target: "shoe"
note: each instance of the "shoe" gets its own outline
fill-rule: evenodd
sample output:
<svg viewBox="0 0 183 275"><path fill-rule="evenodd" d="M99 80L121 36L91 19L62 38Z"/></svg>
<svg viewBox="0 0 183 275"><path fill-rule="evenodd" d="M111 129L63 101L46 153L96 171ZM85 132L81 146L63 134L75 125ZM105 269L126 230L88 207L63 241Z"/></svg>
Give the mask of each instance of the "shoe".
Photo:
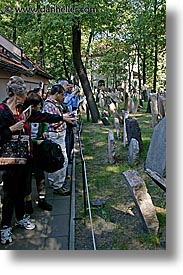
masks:
<svg viewBox="0 0 183 275"><path fill-rule="evenodd" d="M33 214L32 200L28 201L26 201L25 204L25 213L30 215Z"/></svg>
<svg viewBox="0 0 183 275"><path fill-rule="evenodd" d="M58 189L54 189L54 193L62 196L67 196L71 194L71 191L64 187L62 187Z"/></svg>
<svg viewBox="0 0 183 275"><path fill-rule="evenodd" d="M38 207L44 210L51 211L52 211L52 205L48 203L45 199L38 199Z"/></svg>
<svg viewBox="0 0 183 275"><path fill-rule="evenodd" d="M27 229L27 230L31 230L35 229L36 225L30 221L30 217L26 215L24 215L22 220L18 221L16 221L15 226L16 226Z"/></svg>
<svg viewBox="0 0 183 275"><path fill-rule="evenodd" d="M3 226L1 230L1 244L2 244L12 243L13 239L12 241L12 231L11 233L12 228L7 226Z"/></svg>

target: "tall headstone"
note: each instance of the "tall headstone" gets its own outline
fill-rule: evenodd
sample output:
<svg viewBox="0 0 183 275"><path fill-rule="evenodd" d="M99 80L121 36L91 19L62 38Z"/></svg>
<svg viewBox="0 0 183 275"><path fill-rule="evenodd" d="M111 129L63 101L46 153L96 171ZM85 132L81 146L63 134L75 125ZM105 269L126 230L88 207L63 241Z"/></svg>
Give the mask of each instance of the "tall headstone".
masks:
<svg viewBox="0 0 183 275"><path fill-rule="evenodd" d="M130 166L132 166L138 161L139 157L139 142L134 138L132 138L129 145L128 156L128 162Z"/></svg>
<svg viewBox="0 0 183 275"><path fill-rule="evenodd" d="M127 142L127 138L126 123L126 119L128 118L129 114L129 112L124 110L122 110L123 124L123 142L125 148L126 146Z"/></svg>
<svg viewBox="0 0 183 275"><path fill-rule="evenodd" d="M158 97L158 111L161 118L161 120L164 116L165 118L166 112L166 96L160 95Z"/></svg>
<svg viewBox="0 0 183 275"><path fill-rule="evenodd" d="M114 141L114 135L112 130L109 130L108 133L108 160L110 164L114 164L115 162L115 156Z"/></svg>
<svg viewBox="0 0 183 275"><path fill-rule="evenodd" d="M134 138L139 142L139 149L141 152L143 144L141 136L141 131L138 123L136 119L128 118L126 120L126 128L127 134L128 144L130 144L131 139Z"/></svg>
<svg viewBox="0 0 183 275"><path fill-rule="evenodd" d="M151 101L150 102L151 109L152 119L152 127L155 127L157 125L158 121L158 106L157 97L157 93L151 93L150 96Z"/></svg>
<svg viewBox="0 0 183 275"><path fill-rule="evenodd" d="M146 159L145 165L145 169L149 169L156 172L163 177L166 177L166 117L164 117L155 127L153 133Z"/></svg>

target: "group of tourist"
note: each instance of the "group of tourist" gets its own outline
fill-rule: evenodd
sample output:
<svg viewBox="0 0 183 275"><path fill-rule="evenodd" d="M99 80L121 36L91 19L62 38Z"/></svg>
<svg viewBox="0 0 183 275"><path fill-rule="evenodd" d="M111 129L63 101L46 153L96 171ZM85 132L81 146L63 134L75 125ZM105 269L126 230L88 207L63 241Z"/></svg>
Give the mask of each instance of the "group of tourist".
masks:
<svg viewBox="0 0 183 275"><path fill-rule="evenodd" d="M68 174L68 163L72 161L71 154L73 143L73 128L77 120L77 116L73 116L73 112L77 111L79 100L79 87L74 85L72 81L64 80L60 80L52 86L48 97L43 99L43 95L40 89L36 88L28 92L24 80L18 76L11 76L7 84L7 96L0 105L0 147L11 139L13 135L19 135L20 132L25 135L29 135L30 143L30 156L25 164L17 165L9 165L2 174L3 188L1 227L1 244L12 243L12 218L15 209L16 226L31 230L35 228L36 224L30 221L30 216L33 212L32 194L32 175L35 176L38 195L37 204L39 208L49 211L53 210L51 205L46 200L45 174L43 169L39 166L39 162L37 158L37 150L42 141L47 138L60 145L64 158L63 168L52 173L48 173L48 179L49 185L53 190L54 194L64 196L68 196L71 192L65 185ZM31 112L27 119L23 116L23 111L29 106L31 106Z"/></svg>

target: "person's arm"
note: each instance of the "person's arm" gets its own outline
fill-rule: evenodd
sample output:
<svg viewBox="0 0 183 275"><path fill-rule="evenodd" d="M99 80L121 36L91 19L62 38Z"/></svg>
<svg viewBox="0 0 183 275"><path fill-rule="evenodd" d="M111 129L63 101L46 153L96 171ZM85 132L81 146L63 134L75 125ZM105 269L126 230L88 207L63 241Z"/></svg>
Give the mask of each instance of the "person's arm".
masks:
<svg viewBox="0 0 183 275"><path fill-rule="evenodd" d="M32 110L31 116L29 117L28 121L31 122L41 122L54 123L58 122L63 121L63 116L58 114L52 114L45 112L43 113L39 111Z"/></svg>
<svg viewBox="0 0 183 275"><path fill-rule="evenodd" d="M62 115L63 116L56 114L50 114L45 112L43 113L39 111L32 110L31 116L29 117L28 121L31 122L42 122L53 123L57 123L61 121L65 121L66 122L71 123L77 120L77 119L72 117L71 115L67 113Z"/></svg>
<svg viewBox="0 0 183 275"><path fill-rule="evenodd" d="M18 131L20 131L22 128L23 130L24 122L23 120L21 121L16 122L11 114L12 113L9 113L5 110L0 110L0 145L2 145L12 138L12 135ZM6 116L3 115L6 114Z"/></svg>

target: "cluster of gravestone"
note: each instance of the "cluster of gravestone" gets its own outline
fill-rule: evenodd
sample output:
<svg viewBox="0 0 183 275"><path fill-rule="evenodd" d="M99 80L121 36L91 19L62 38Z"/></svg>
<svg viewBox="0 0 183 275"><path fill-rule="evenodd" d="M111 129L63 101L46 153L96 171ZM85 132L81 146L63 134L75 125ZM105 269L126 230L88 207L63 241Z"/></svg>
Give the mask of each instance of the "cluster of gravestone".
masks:
<svg viewBox="0 0 183 275"><path fill-rule="evenodd" d="M161 94L155 93L150 93L149 96L150 107L152 116L152 127L154 127L158 124L159 118L160 116L160 119L164 118L166 115L166 93Z"/></svg>
<svg viewBox="0 0 183 275"><path fill-rule="evenodd" d="M166 118L165 116L155 125L149 148L144 166L144 172L147 173L154 182L166 192ZM128 186L143 222L145 228L148 233L158 234L159 225L156 213L155 208L152 202L151 197L148 192L144 181L137 171L133 170L128 170L123 173L126 180ZM135 166L136 162L143 147L141 132L137 120L130 118L128 111L123 111L122 114L124 123L123 134L123 142L125 147L128 143L129 150L128 151L128 161L131 166ZM114 135L112 130L109 130L108 135L108 159L111 164L115 163L115 156Z"/></svg>
<svg viewBox="0 0 183 275"><path fill-rule="evenodd" d="M98 99L99 105L102 111L102 117L107 117L115 114L118 110L118 106L120 102L124 102L124 110L131 114L137 113L138 109L138 108L142 107L143 103L142 102L142 96L146 102L147 101L148 101L148 105L147 112L151 112L152 116L152 127L154 127L157 123L158 125L159 118L162 119L166 114L166 91L155 93L154 93L149 90L143 91L143 96L141 95L142 93L135 92L131 93L127 93L124 91L107 92L103 90L100 90L97 97ZM107 107L107 111L104 109Z"/></svg>
<svg viewBox="0 0 183 275"><path fill-rule="evenodd" d="M146 159L144 167L144 171L150 176L153 181L157 184L166 192L166 117L164 117L154 128L152 137ZM152 202L151 197L147 191L146 185L144 181L137 171L133 170L127 170L123 174L127 182L128 186L141 217L144 225L147 231L152 234L158 234L159 224L156 213L155 208ZM140 136L137 136L135 140L137 140L133 144L131 150L129 147L129 151L132 150L131 156L134 156L134 150L136 153L137 142L138 139L139 151L141 144ZM130 128L130 124L127 133L128 137L128 131ZM132 137L130 143L131 143L133 138Z"/></svg>

